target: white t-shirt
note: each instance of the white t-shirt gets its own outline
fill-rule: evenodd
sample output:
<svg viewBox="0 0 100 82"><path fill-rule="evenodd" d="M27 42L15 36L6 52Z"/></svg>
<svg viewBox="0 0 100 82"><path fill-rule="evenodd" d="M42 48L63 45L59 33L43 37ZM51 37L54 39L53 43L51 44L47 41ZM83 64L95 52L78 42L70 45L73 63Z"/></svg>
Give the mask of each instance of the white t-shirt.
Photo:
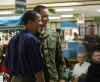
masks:
<svg viewBox="0 0 100 82"><path fill-rule="evenodd" d="M88 62L84 62L81 66L80 63L77 63L74 68L73 71L73 72L72 76L77 77L78 77L82 74L86 74L88 70L88 68L90 65L90 63Z"/></svg>

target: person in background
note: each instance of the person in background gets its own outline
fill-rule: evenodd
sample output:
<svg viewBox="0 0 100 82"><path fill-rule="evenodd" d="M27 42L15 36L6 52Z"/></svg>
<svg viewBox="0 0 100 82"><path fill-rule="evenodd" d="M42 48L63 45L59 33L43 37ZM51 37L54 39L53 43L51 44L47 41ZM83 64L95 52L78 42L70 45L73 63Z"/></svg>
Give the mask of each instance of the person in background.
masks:
<svg viewBox="0 0 100 82"><path fill-rule="evenodd" d="M73 38L73 34L72 29L67 30L70 31L66 34L65 39L65 40L69 42L73 40L74 36Z"/></svg>
<svg viewBox="0 0 100 82"><path fill-rule="evenodd" d="M42 46L43 57L44 59L45 65L44 69L45 77L46 82L58 82L58 80L62 77L66 77L66 72L65 74L66 70L66 64L64 58L62 54L60 41L56 38L60 36L55 36L55 33L52 33L48 34L49 32L47 31L48 27L47 29L48 20L48 16L49 16L47 7L40 5L39 5L35 7L34 10L34 11L38 12L41 16L42 18L42 22L43 24L41 30L41 34L39 38L41 42Z"/></svg>
<svg viewBox="0 0 100 82"><path fill-rule="evenodd" d="M87 52L87 54L90 60L92 50L94 46L100 44L100 36L96 35L95 32L94 25L89 25L88 30L88 35L86 35L83 41L83 43Z"/></svg>
<svg viewBox="0 0 100 82"><path fill-rule="evenodd" d="M25 12L22 18L23 23L24 23L25 28L26 29L21 32L15 35L10 41L8 45L8 48L7 53L5 58L4 63L8 70L8 72L12 77L11 82L45 82L43 69L44 69L43 61L41 52L41 48L40 43L37 37L40 33L42 22L41 23L41 18L40 14L34 11L28 11L26 12Z"/></svg>
<svg viewBox="0 0 100 82"><path fill-rule="evenodd" d="M76 41L79 40L78 36L79 38L78 33L74 32L74 39L72 39Z"/></svg>
<svg viewBox="0 0 100 82"><path fill-rule="evenodd" d="M98 45L94 47L92 52L91 59L92 57L92 61L90 67L88 69L86 80L86 82L100 82L100 45Z"/></svg>
<svg viewBox="0 0 100 82"><path fill-rule="evenodd" d="M77 57L77 59L79 63L76 64L73 70L72 76L72 80L71 78L72 82L85 82L81 80L83 80L83 77L84 79L87 73L88 68L90 65L90 63L86 62L86 57L85 53L81 52L80 52Z"/></svg>

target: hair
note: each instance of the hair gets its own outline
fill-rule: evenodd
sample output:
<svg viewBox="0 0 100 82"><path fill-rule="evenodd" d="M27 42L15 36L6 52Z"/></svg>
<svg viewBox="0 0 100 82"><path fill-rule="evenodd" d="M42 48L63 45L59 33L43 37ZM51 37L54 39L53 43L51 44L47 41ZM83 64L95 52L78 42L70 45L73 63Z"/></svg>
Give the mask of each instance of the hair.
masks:
<svg viewBox="0 0 100 82"><path fill-rule="evenodd" d="M35 11L26 11L23 16L22 18L22 22L23 22L25 26L27 24L29 20L31 20L35 21L37 16L37 12Z"/></svg>
<svg viewBox="0 0 100 82"><path fill-rule="evenodd" d="M92 56L94 52L100 52L100 43L99 45L95 45L92 50Z"/></svg>
<svg viewBox="0 0 100 82"><path fill-rule="evenodd" d="M41 8L42 9L46 9L48 7L41 5L39 5L35 7L34 8L33 10L39 13L40 13Z"/></svg>
<svg viewBox="0 0 100 82"><path fill-rule="evenodd" d="M74 36L78 36L78 33L74 32Z"/></svg>

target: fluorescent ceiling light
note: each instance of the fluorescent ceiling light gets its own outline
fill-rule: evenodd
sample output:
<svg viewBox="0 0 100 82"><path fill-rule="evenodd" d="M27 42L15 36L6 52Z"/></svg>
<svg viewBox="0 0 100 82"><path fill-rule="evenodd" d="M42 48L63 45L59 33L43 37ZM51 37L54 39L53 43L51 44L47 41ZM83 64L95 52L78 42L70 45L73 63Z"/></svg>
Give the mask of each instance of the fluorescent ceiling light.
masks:
<svg viewBox="0 0 100 82"><path fill-rule="evenodd" d="M65 11L74 11L74 9L72 8L58 8L60 9L55 9L56 12Z"/></svg>
<svg viewBox="0 0 100 82"><path fill-rule="evenodd" d="M64 18L68 17L66 18L71 17L73 17L73 15L63 15L59 16L55 16L51 17L53 16L49 17L50 20L63 18L66 17Z"/></svg>
<svg viewBox="0 0 100 82"><path fill-rule="evenodd" d="M21 6L26 5L26 2L24 1L16 1L17 6L18 5L23 5Z"/></svg>
<svg viewBox="0 0 100 82"><path fill-rule="evenodd" d="M73 17L73 15L61 15L62 19L64 17Z"/></svg>
<svg viewBox="0 0 100 82"><path fill-rule="evenodd" d="M49 19L52 19L50 20L55 19L60 19L60 17L55 17L57 16L53 17L49 17Z"/></svg>
<svg viewBox="0 0 100 82"><path fill-rule="evenodd" d="M62 6L72 6L76 5L80 5L83 4L78 2L75 2L71 3L61 3L49 4L40 4L48 7L50 7L55 6L53 7Z"/></svg>
<svg viewBox="0 0 100 82"><path fill-rule="evenodd" d="M99 12L100 12L100 9L96 10Z"/></svg>
<svg viewBox="0 0 100 82"><path fill-rule="evenodd" d="M0 6L13 5L11 6L15 5L15 1L17 0L0 0Z"/></svg>
<svg viewBox="0 0 100 82"><path fill-rule="evenodd" d="M3 14L1 15L6 14L14 14L16 12L13 10L0 10L0 14Z"/></svg>

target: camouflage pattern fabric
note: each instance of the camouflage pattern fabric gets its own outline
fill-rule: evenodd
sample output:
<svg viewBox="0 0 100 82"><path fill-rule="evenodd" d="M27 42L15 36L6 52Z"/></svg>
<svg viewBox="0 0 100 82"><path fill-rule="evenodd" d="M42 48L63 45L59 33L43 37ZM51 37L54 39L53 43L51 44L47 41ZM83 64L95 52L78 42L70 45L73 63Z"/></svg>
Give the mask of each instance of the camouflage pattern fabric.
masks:
<svg viewBox="0 0 100 82"><path fill-rule="evenodd" d="M58 79L62 77L63 77L67 76L64 74L66 74L65 69L66 69L66 65L64 59L63 55L62 57L61 47L57 48L57 45L61 46L60 45L60 41L58 45L57 43L57 33L55 32L53 33L49 33L51 34L45 33L40 37L43 39L40 40L42 45L43 51L43 55L47 69L46 76L48 75L48 78L46 78L50 81L48 82L58 82ZM60 61L57 61L58 60Z"/></svg>

